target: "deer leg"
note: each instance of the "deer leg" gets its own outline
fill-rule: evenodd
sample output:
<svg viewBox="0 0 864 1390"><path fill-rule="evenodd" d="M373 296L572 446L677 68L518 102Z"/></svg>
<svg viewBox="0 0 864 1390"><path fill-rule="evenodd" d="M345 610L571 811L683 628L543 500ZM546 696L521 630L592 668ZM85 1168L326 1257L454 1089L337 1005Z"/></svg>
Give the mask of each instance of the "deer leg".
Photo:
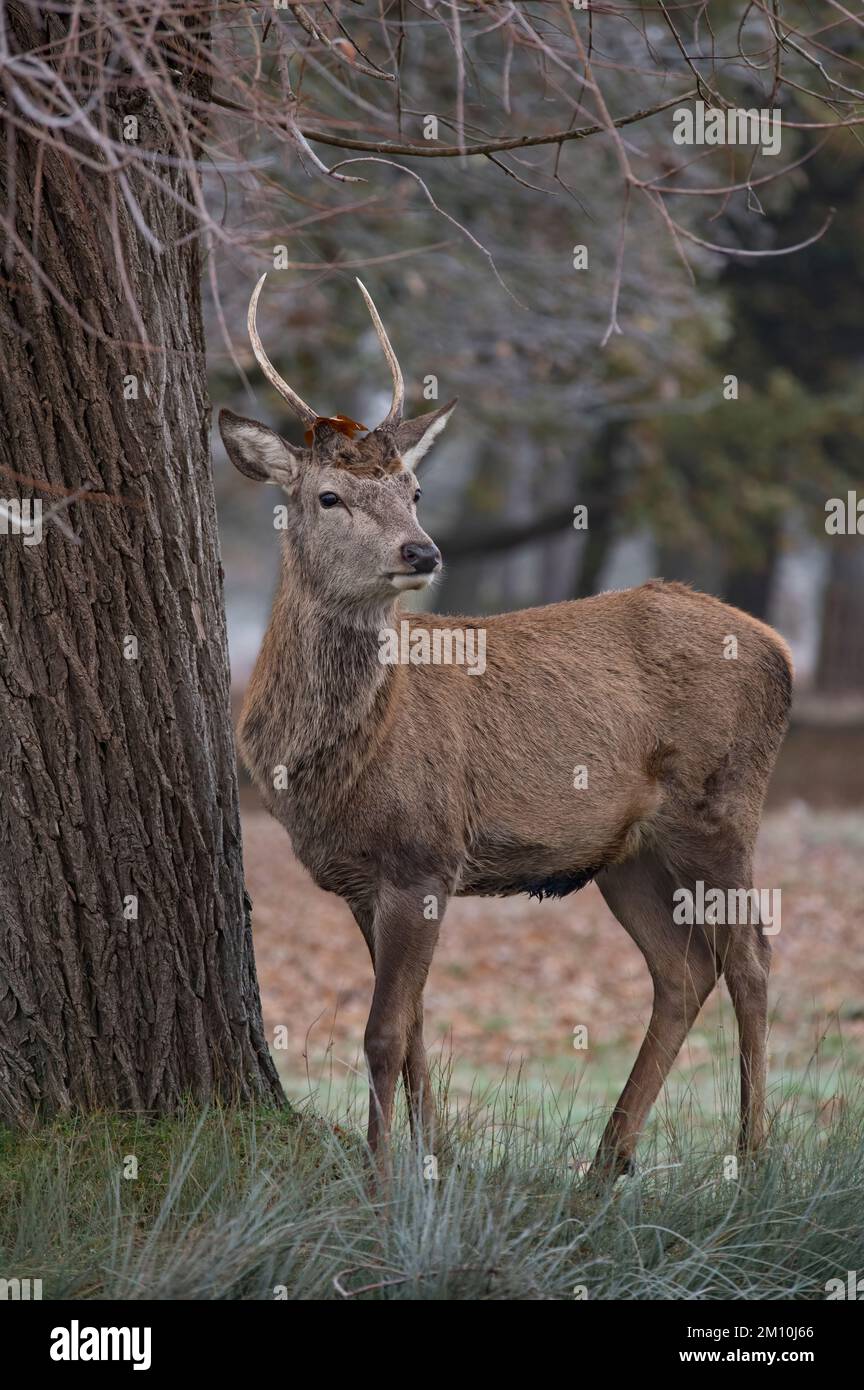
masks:
<svg viewBox="0 0 864 1390"><path fill-rule="evenodd" d="M663 980L654 980L654 1002L647 1032L632 1070L602 1137L595 1160L595 1166L622 1174L629 1169L633 1152L648 1115L687 1036L703 1004L710 994L716 981L716 972L713 963L709 963L700 976L689 970L674 987Z"/></svg>
<svg viewBox="0 0 864 1390"><path fill-rule="evenodd" d="M423 1039L423 1008L421 999L418 1014L409 1032L406 1057L402 1071L404 1085L408 1102L408 1111L412 1137L422 1135L433 1151L435 1146L437 1118Z"/></svg>
<svg viewBox="0 0 864 1390"><path fill-rule="evenodd" d="M740 1056L741 1116L738 1146L742 1155L756 1150L764 1141L767 1049L768 980L770 968L771 946L758 925L740 924L730 929L730 940L725 962L725 975L738 1024Z"/></svg>
<svg viewBox="0 0 864 1390"><path fill-rule="evenodd" d="M422 1048L422 995L437 940L445 895L439 892L439 920L429 921L423 915L424 893L417 891L398 890L388 885L380 894L374 921L375 967L376 975L372 1004L364 1039L370 1082L370 1099L368 1141L373 1152L382 1156L384 1162L390 1134L395 1086L403 1066L410 1065L412 1077L416 1076L422 1093L424 1075L428 1084L424 1055L421 1074L419 1059Z"/></svg>
<svg viewBox="0 0 864 1390"><path fill-rule="evenodd" d="M422 1134L434 1150L437 1125L437 1117L423 1038L423 1012L421 999L418 1016L409 1029L406 1054L402 1069L402 1073L408 1104L409 1121L412 1137ZM355 904L353 910L369 950L374 970L375 966L374 913L364 905Z"/></svg>
<svg viewBox="0 0 864 1390"><path fill-rule="evenodd" d="M674 885L670 874L653 856L645 854L604 871L596 881L615 916L642 951L654 982L654 1001L648 1030L630 1075L603 1134L595 1160L595 1169L619 1174L628 1171L632 1154L649 1112L692 1025L719 977L716 957L700 928L672 923Z"/></svg>

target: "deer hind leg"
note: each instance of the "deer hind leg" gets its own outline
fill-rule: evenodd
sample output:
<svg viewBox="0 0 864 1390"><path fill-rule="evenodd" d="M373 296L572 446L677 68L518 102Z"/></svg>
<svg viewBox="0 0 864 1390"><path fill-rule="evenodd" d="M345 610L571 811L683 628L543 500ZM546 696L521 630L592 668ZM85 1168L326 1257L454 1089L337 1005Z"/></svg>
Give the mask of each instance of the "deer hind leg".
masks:
<svg viewBox="0 0 864 1390"><path fill-rule="evenodd" d="M427 920L423 912L425 891L405 891L386 886L379 897L373 925L375 976L375 988L364 1040L370 1083L368 1142L372 1151L380 1156L380 1166L386 1167L395 1088L400 1072L405 1075L410 1101L415 1100L422 1116L432 1101L422 1037L422 995L438 936L446 894L438 893L438 920Z"/></svg>
<svg viewBox="0 0 864 1390"><path fill-rule="evenodd" d="M649 1027L630 1075L603 1134L595 1160L595 1169L619 1174L627 1171L640 1133L672 1065L699 1012L717 982L719 972L717 959L701 928L672 923L674 883L672 874L649 852L603 871L595 880L611 910L643 953L654 983L654 998Z"/></svg>
<svg viewBox="0 0 864 1390"><path fill-rule="evenodd" d="M738 1146L741 1154L752 1153L762 1145L765 1136L768 988L771 954L770 942L758 924L743 923L729 928L724 964L724 973L738 1023L740 1058L741 1113Z"/></svg>
<svg viewBox="0 0 864 1390"><path fill-rule="evenodd" d="M703 879L704 885L724 889L726 900L725 925L704 925L703 932L724 975L736 1015L740 1058L740 1125L738 1147L742 1155L756 1150L764 1141L765 1129L768 999L768 986L771 958L771 945L749 896L752 889L752 843L746 832L739 829L736 833L716 836L710 847L705 846L689 860L702 866L690 879ZM681 886L689 884L686 877L678 881ZM736 820L743 824L743 817L737 815Z"/></svg>

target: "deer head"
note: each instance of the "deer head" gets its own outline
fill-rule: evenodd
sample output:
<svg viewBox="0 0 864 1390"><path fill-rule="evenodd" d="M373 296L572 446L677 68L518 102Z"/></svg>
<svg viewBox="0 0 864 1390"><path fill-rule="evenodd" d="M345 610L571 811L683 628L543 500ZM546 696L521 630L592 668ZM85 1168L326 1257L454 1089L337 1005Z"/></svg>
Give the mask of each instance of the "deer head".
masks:
<svg viewBox="0 0 864 1390"><path fill-rule="evenodd" d="M412 420L403 420L404 384L399 364L370 295L358 280L393 377L393 399L387 416L372 432L344 416L319 416L278 375L263 349L256 325L258 299L266 276L262 276L251 296L247 325L255 356L266 377L286 401L305 429L305 447L294 445L264 425L224 409L219 414L220 433L231 461L247 478L280 486L289 499L286 542L300 576L321 597L341 604L388 605L402 590L426 588L441 567L440 552L419 524L416 513L420 492L414 471L449 419L456 400Z"/></svg>

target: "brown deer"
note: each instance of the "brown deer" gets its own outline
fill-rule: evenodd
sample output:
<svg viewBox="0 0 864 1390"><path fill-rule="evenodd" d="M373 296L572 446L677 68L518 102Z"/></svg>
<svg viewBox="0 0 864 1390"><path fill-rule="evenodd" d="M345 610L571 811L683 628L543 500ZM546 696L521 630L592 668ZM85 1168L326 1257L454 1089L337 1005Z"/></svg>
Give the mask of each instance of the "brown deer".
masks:
<svg viewBox="0 0 864 1390"><path fill-rule="evenodd" d="M428 587L442 566L440 553L417 519L417 465L450 418L455 401L411 420L403 419L404 389L400 367L370 296L361 288L393 376L393 400L385 421L370 432L341 416L320 417L278 376L261 345L255 321L263 276L250 301L248 326L257 361L306 429L306 448L289 442L263 425L222 410L219 427L230 459L245 476L281 487L288 500L279 589L244 706L239 733L241 752L262 796L318 885L346 899L368 944L376 980L364 1043L370 1078L369 1144L385 1163L396 1083L402 1071L414 1130L431 1137L436 1121L423 1040L423 991L447 902L452 895L564 896L594 879L611 910L642 951L653 980L654 1002L646 1037L601 1141L595 1164L601 1172L624 1173L649 1111L694 1021L722 973L727 981L740 1031L741 1149L753 1149L763 1138L770 941L759 923L679 925L672 905L676 891L702 885L728 893L751 889L753 851L766 785L787 724L791 684L790 654L781 638L763 622L680 584L656 580L630 590L480 619L403 614L399 594ZM485 633L487 666L481 675L462 663L381 661L382 636L403 622L413 634Z"/></svg>

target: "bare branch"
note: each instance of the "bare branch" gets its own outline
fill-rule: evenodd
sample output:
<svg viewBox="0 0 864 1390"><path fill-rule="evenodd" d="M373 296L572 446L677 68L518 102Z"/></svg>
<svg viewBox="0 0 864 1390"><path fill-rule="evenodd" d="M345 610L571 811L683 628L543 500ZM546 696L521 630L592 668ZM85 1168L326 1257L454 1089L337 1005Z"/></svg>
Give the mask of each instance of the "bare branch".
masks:
<svg viewBox="0 0 864 1390"><path fill-rule="evenodd" d="M526 135L466 145L464 151L459 145L445 146L406 144L397 142L361 140L324 131L306 126L301 127L303 135L309 140L346 149L366 151L388 156L431 158L459 158L465 155L481 155L548 145L568 143L601 133L609 128L606 124L600 123L533 136ZM697 94L695 88L653 105L613 119L610 124L618 128L641 122L654 115L695 98Z"/></svg>

